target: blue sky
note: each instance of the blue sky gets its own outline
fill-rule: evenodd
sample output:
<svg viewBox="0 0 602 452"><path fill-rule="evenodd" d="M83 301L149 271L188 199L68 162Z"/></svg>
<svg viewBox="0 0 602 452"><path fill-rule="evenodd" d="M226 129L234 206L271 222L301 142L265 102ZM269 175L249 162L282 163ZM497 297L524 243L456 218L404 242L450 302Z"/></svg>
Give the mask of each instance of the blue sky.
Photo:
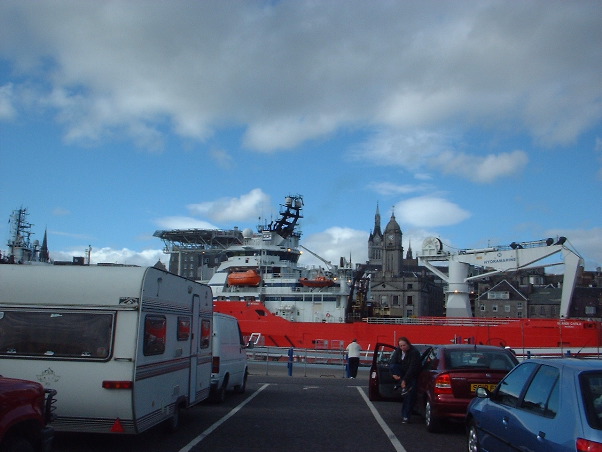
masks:
<svg viewBox="0 0 602 452"><path fill-rule="evenodd" d="M343 255L358 263L367 260L367 241L379 203L383 229L393 210L404 234L404 244L417 252L426 236L438 236L450 250L566 236L589 270L602 266L602 2L592 1L425 1L419 2L385 1L82 1L27 2L6 0L0 3L0 215L8 219L14 208L28 207L35 237L41 240L46 229L52 258L61 260L81 255L91 245L93 262L148 264L167 260L154 230L191 227L246 228L277 216L278 206L289 193L304 195L303 245L334 263ZM10 224L0 221L0 250L6 250ZM316 262L307 254L304 263Z"/></svg>

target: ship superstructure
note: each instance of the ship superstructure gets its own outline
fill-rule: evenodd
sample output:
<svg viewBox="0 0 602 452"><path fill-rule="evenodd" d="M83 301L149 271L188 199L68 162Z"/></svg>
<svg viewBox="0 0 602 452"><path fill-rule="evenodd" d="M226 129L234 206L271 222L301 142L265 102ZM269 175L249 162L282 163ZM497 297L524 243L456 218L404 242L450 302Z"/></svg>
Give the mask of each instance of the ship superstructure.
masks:
<svg viewBox="0 0 602 452"><path fill-rule="evenodd" d="M10 229L10 237L8 241L8 251L1 259L3 263L10 263L19 264L37 262L48 262L49 258L47 243L47 236L46 231L41 246L38 240L31 240L32 232L32 224L28 221L29 213L27 209L22 207L13 211L9 219Z"/></svg>
<svg viewBox="0 0 602 452"><path fill-rule="evenodd" d="M165 245L164 251L170 255L169 271L210 285L217 308L230 309L242 302L245 306L258 305L282 319L293 322L343 323L350 320L351 306L348 301L353 275L352 265L345 259L341 259L340 265L334 265L300 244L301 233L300 224L304 204L302 195L288 195L280 206L278 218L273 221L260 223L255 230L249 228L242 230L235 228L231 230L203 229L156 231L154 235L162 239ZM325 266L302 266L298 262L303 252L301 248L321 260Z"/></svg>
<svg viewBox="0 0 602 452"><path fill-rule="evenodd" d="M298 229L298 221L302 218L303 198L299 195L285 197L285 203L281 206L279 219L259 227L255 232L250 229L242 230L242 244L230 246L225 252L227 259L222 263L209 281L216 302L260 302L271 312L287 320L295 322L308 322L341 323L345 322L348 312L347 302L352 274L351 265L307 268L299 265L298 261L302 253L299 248L301 233Z"/></svg>

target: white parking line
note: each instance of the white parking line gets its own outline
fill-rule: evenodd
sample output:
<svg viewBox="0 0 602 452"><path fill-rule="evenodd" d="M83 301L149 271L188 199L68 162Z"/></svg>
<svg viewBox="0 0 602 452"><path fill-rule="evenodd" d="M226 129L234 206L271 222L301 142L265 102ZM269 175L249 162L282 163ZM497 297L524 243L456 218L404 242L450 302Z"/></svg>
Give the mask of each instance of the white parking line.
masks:
<svg viewBox="0 0 602 452"><path fill-rule="evenodd" d="M371 411L376 420L387 436L390 441L397 452L407 452L395 435L382 418L377 410L372 403L368 398L361 387L357 386L358 390Z"/></svg>
<svg viewBox="0 0 602 452"><path fill-rule="evenodd" d="M207 429L185 446L181 448L179 452L188 452L222 424L236 413L262 391L270 385L267 383L261 386L258 390L245 400L236 407L232 409L229 413L213 424Z"/></svg>

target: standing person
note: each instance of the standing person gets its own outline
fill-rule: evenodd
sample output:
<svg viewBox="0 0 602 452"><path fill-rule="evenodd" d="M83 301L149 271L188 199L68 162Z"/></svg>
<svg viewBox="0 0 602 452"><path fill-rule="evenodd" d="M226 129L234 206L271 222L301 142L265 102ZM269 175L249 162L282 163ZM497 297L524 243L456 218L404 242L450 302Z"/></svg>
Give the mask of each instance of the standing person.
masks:
<svg viewBox="0 0 602 452"><path fill-rule="evenodd" d="M348 358L349 372L350 378L356 378L359 365L361 346L357 343L357 339L354 338L352 342L346 347L347 355L348 353Z"/></svg>
<svg viewBox="0 0 602 452"><path fill-rule="evenodd" d="M402 407L402 423L406 424L409 423L413 408L416 401L417 387L417 378L421 368L421 357L420 353L411 343L407 337L401 337L398 342L398 346L391 357L391 370L392 376L398 383L402 391L401 393L404 397Z"/></svg>

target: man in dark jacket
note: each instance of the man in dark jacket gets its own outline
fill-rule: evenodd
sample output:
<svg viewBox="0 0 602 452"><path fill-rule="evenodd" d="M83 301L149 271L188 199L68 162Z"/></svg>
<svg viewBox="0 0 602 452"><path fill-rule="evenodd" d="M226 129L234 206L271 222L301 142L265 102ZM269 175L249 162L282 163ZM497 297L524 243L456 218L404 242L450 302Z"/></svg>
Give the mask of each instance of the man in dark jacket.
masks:
<svg viewBox="0 0 602 452"><path fill-rule="evenodd" d="M416 384L418 375L421 369L421 357L420 353L405 336L399 339L399 347L396 349L391 357L391 370L392 376L398 383L402 391L401 394L404 396L402 408L402 423L409 423L413 407L416 401L416 395L417 391Z"/></svg>

